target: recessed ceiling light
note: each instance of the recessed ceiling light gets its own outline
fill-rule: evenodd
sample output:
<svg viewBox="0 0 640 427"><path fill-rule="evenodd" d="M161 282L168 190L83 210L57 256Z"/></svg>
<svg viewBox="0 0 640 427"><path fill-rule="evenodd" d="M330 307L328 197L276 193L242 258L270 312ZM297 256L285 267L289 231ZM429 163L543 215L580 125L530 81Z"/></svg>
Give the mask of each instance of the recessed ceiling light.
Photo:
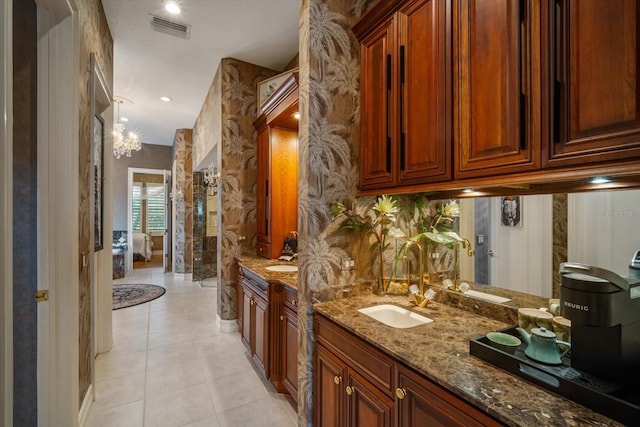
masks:
<svg viewBox="0 0 640 427"><path fill-rule="evenodd" d="M595 184L603 184L610 183L611 181L611 179L607 177L595 177L590 179L590 183Z"/></svg>
<svg viewBox="0 0 640 427"><path fill-rule="evenodd" d="M299 112L295 112L297 113L294 113L293 117L298 120L301 118L299 117L301 117Z"/></svg>
<svg viewBox="0 0 640 427"><path fill-rule="evenodd" d="M464 190L463 188L462 193L473 193L474 191L473 189L467 188L465 189Z"/></svg>
<svg viewBox="0 0 640 427"><path fill-rule="evenodd" d="M174 1L169 1L165 3L165 10L172 14L179 14L181 13L181 9L179 5Z"/></svg>
<svg viewBox="0 0 640 427"><path fill-rule="evenodd" d="M168 102L172 101L172 98L167 96L161 96L160 99L164 102Z"/></svg>
<svg viewBox="0 0 640 427"><path fill-rule="evenodd" d="M120 120L123 122L127 122L130 120L126 117L120 117Z"/></svg>

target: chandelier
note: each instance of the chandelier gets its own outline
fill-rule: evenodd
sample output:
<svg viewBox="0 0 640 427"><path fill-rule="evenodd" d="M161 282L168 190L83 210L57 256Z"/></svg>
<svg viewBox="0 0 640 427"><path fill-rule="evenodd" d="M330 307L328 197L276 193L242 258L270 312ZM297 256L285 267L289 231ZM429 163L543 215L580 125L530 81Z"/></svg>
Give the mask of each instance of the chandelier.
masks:
<svg viewBox="0 0 640 427"><path fill-rule="evenodd" d="M218 185L220 174L215 166L212 163L203 171L204 175L204 182L207 187L207 191L209 195L216 195L218 192Z"/></svg>
<svg viewBox="0 0 640 427"><path fill-rule="evenodd" d="M113 100L117 105L117 115L118 119L113 129L113 153L117 160L119 159L124 155L131 158L131 151L140 151L142 147L141 142L137 134L131 131L127 131L124 124L122 123L119 112L119 105L124 102L120 99Z"/></svg>

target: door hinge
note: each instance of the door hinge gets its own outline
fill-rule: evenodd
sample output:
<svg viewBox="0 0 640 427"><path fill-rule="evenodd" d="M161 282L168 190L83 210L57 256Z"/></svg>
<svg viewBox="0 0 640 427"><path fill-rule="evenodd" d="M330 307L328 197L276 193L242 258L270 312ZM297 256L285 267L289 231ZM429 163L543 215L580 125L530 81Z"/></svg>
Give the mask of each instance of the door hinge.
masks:
<svg viewBox="0 0 640 427"><path fill-rule="evenodd" d="M37 302L41 302L48 301L48 290L37 290L35 294L35 298Z"/></svg>

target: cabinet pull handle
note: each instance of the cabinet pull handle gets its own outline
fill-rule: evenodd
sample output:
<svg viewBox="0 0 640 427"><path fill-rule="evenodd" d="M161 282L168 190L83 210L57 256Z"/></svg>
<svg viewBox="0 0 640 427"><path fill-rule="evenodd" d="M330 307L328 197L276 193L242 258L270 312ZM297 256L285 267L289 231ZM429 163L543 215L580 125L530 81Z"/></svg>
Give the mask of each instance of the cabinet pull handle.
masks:
<svg viewBox="0 0 640 427"><path fill-rule="evenodd" d="M519 71L518 75L519 79L519 87L520 91L519 100L519 146L520 150L525 150L527 147L526 124L526 92L523 86L525 83L523 76L526 68L523 63L526 59L525 51L526 11L526 4L525 0L518 0L518 23L519 27L518 34L518 63Z"/></svg>
<svg viewBox="0 0 640 427"><path fill-rule="evenodd" d="M396 393L397 398L401 400L405 398L407 395L407 393L405 389L403 388L397 388L395 393Z"/></svg>
<svg viewBox="0 0 640 427"><path fill-rule="evenodd" d="M405 46L401 44L399 53L400 57L400 80L399 101L399 113L400 135L400 170L403 171L405 170L405 139L404 112L405 68L405 63L406 59L405 52Z"/></svg>
<svg viewBox="0 0 640 427"><path fill-rule="evenodd" d="M272 235L271 234L269 228L269 218L270 214L269 209L269 181L268 177L265 181L265 199L264 203L265 213L265 234L268 236Z"/></svg>
<svg viewBox="0 0 640 427"><path fill-rule="evenodd" d="M335 377L334 375L334 382L337 386L338 385L342 382L342 377L336 375Z"/></svg>
<svg viewBox="0 0 640 427"><path fill-rule="evenodd" d="M280 315L280 320L283 321L285 320L285 316L284 315Z"/></svg>
<svg viewBox="0 0 640 427"><path fill-rule="evenodd" d="M391 61L392 59L390 54L386 54L386 81L387 85L386 102L386 163L386 169L387 173L391 173L391 146L390 123L390 99L392 84L391 78L392 66Z"/></svg>
<svg viewBox="0 0 640 427"><path fill-rule="evenodd" d="M293 299L292 301L291 299L291 303L293 306L297 306L298 302L297 300Z"/></svg>
<svg viewBox="0 0 640 427"><path fill-rule="evenodd" d="M355 391L355 387L349 386L348 387L347 385L346 390L347 395L351 396Z"/></svg>
<svg viewBox="0 0 640 427"><path fill-rule="evenodd" d="M553 100L552 124L553 128L552 133L554 143L564 142L566 137L563 138L563 132L561 129L562 118L564 114L562 96L564 92L564 64L563 60L564 42L564 36L563 32L564 22L563 4L562 0L553 0L551 6L551 22L553 26L551 41L552 62L553 76L553 90L552 94Z"/></svg>

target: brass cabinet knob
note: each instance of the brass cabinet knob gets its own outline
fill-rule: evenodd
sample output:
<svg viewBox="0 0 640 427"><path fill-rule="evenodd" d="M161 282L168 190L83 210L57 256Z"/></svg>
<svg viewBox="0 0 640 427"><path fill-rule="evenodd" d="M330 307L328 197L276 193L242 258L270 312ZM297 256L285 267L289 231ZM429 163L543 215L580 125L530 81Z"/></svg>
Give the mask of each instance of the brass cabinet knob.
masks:
<svg viewBox="0 0 640 427"><path fill-rule="evenodd" d="M335 377L334 375L334 382L337 386L338 385L342 382L342 378L341 377L336 375Z"/></svg>
<svg viewBox="0 0 640 427"><path fill-rule="evenodd" d="M347 395L351 396L355 391L355 387L349 386L348 387L347 385L346 390Z"/></svg>
<svg viewBox="0 0 640 427"><path fill-rule="evenodd" d="M293 306L297 306L298 302L297 300L293 299L291 302L291 303Z"/></svg>
<svg viewBox="0 0 640 427"><path fill-rule="evenodd" d="M284 315L280 315L280 320L283 321L285 320L285 316Z"/></svg>
<svg viewBox="0 0 640 427"><path fill-rule="evenodd" d="M404 399L407 395L407 393L405 389L401 388L397 388L396 391L396 395L400 400Z"/></svg>

